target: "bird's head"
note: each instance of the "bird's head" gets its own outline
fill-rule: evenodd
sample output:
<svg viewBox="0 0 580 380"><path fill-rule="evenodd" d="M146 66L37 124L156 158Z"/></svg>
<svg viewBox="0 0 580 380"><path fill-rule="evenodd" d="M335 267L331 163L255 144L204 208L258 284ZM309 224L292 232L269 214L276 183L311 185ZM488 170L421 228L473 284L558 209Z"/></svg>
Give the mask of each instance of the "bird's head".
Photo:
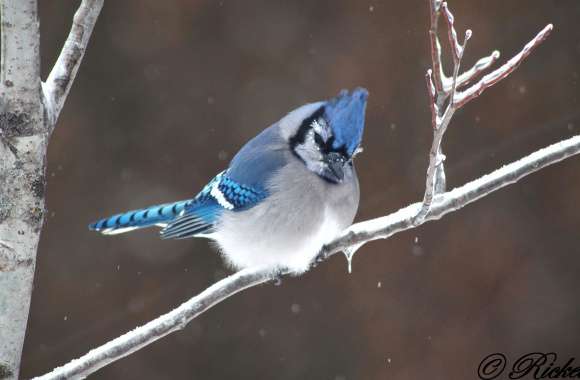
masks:
<svg viewBox="0 0 580 380"><path fill-rule="evenodd" d="M340 183L344 180L345 166L352 165L353 158L359 152L364 126L365 110L368 93L364 88L358 88L350 92L344 90L337 96L329 100L305 105L291 112L279 122L283 135L287 140L293 153L303 161L307 168L331 183Z"/></svg>

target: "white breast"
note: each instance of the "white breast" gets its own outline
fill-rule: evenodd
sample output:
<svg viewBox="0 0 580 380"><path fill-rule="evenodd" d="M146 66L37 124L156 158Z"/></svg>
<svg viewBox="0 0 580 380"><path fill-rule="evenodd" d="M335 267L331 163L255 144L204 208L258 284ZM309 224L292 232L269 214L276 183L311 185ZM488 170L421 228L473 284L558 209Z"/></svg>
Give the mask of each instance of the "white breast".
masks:
<svg viewBox="0 0 580 380"><path fill-rule="evenodd" d="M306 234L298 228L295 234L288 232L287 226L263 225L257 220L257 225L261 225L261 232L249 223L237 223L237 216L243 214L231 215L223 219L218 233L211 237L218 242L225 260L232 266L238 269L259 266L268 266L274 269L281 268L286 268L295 274L299 274L308 270L312 262L324 244L329 242L341 232L342 228L331 213L326 210L322 223L318 223L317 227L310 226L307 230L311 232Z"/></svg>

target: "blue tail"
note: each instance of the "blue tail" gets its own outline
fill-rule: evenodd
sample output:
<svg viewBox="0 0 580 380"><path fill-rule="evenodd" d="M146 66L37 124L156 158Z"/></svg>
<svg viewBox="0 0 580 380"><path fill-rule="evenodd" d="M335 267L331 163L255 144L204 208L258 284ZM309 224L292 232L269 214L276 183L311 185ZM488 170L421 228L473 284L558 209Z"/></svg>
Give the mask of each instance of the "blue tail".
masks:
<svg viewBox="0 0 580 380"><path fill-rule="evenodd" d="M126 232L136 229L159 225L163 226L177 217L192 200L186 200L177 202L153 206L144 209L134 210L119 214L103 219L97 221L89 225L90 230L98 231L104 234L114 234Z"/></svg>

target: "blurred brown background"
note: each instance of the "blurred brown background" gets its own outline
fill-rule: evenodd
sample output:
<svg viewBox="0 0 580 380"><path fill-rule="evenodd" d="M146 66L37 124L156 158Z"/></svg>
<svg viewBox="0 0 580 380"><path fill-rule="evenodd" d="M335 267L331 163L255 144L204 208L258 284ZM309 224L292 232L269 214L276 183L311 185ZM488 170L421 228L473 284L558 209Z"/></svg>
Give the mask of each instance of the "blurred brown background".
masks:
<svg viewBox="0 0 580 380"><path fill-rule="evenodd" d="M429 66L427 1L234 1L107 1L49 148L48 215L40 247L22 374L25 378L45 372L173 308L229 273L205 240L160 241L153 229L109 238L87 231L87 223L119 211L191 197L218 172L248 139L292 109L304 103L334 96L341 88L367 87L370 92L363 152L357 163L363 193L358 220L381 215L420 199L431 138L430 118L423 76ZM280 286L255 287L224 302L189 324L187 328L99 371L93 378L114 379L463 379L474 378L481 358L498 350L512 359L531 351L556 351L562 364L571 356L580 356L579 226L580 158L576 157L540 172L441 220L366 246L357 253L349 276L344 258L338 255L299 278L285 278ZM458 30L474 29L464 61L465 67L498 48L504 62L549 22L555 25L554 33L512 76L460 111L452 122L445 143L449 186L455 187L544 146L580 132L580 3L576 0L491 0L451 2ZM68 31L78 1L40 1L44 76L54 62Z"/></svg>

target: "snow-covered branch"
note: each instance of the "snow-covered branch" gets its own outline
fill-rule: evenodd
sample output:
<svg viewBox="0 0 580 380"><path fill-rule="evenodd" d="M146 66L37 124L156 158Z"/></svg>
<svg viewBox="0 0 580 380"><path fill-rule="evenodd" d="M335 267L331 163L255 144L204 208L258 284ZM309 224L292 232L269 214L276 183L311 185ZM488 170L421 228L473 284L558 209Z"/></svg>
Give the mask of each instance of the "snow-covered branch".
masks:
<svg viewBox="0 0 580 380"><path fill-rule="evenodd" d="M87 47L93 29L103 5L103 0L82 0L81 4L78 9L73 18L73 23L68 37L59 56L46 81L43 85L43 90L46 101L45 105L50 119L51 124L53 127L57 120L73 82Z"/></svg>
<svg viewBox="0 0 580 380"><path fill-rule="evenodd" d="M523 178L539 170L580 153L580 135L577 135L539 150L521 159L506 165L490 173L450 191L436 195L430 209L420 224L430 221L439 219L448 213L453 212L504 187L517 182ZM354 224L346 230L336 239L324 248L322 256L326 258L342 250L347 247L379 239L385 239L395 234L415 227L415 217L422 206L422 201L407 206L389 215Z"/></svg>
<svg viewBox="0 0 580 380"><path fill-rule="evenodd" d="M149 344L175 331L182 329L193 319L218 303L248 288L269 281L274 277L271 269L264 269L256 268L242 270L216 283L170 312L107 343L97 348L92 350L82 357L54 370L50 373L36 378L45 380L52 379L73 379L83 378L103 367L140 349Z"/></svg>
<svg viewBox="0 0 580 380"><path fill-rule="evenodd" d="M101 346L45 375L35 378L35 380L51 380L84 377L113 362L124 357L157 340L175 331L182 329L190 321L218 303L243 290L272 280L286 272L274 273L270 268L242 270L218 282L172 311ZM440 218L446 214L457 210L506 186L514 183L526 176L548 166L580 153L580 134L544 148L453 190L436 196L431 208L420 224ZM323 260L349 247L356 246L374 240L387 238L397 233L417 227L414 223L415 216L422 206L422 202L417 202L386 216L354 224L345 231L336 239L323 248L319 260Z"/></svg>
<svg viewBox="0 0 580 380"><path fill-rule="evenodd" d="M444 157L441 151L442 138L454 112L463 105L478 96L483 90L509 75L533 49L546 38L553 26L548 26L526 46L522 52L463 92L458 90L474 81L500 57L497 51L481 59L465 73L459 74L460 65L471 31L466 31L464 43L459 43L453 24L453 17L446 4L438 0L429 0L431 12L431 26L429 30L433 68L426 75L434 136L426 182L426 189L423 201L412 204L386 216L354 224L322 249L316 261L322 261L339 252L352 252L369 241L387 238L399 232L414 228L428 221L439 219L446 214L457 210L493 192L545 167L580 153L580 135L549 146L453 190L445 192L445 176L442 163ZM273 273L271 268L255 268L240 271L218 282L174 310L89 352L85 355L38 378L43 380L85 377L103 367L183 327L190 321L218 303L243 290L272 280L286 272ZM452 47L454 68L452 78L445 77L441 61L441 50L438 35L438 19L442 13L447 23L449 41Z"/></svg>

